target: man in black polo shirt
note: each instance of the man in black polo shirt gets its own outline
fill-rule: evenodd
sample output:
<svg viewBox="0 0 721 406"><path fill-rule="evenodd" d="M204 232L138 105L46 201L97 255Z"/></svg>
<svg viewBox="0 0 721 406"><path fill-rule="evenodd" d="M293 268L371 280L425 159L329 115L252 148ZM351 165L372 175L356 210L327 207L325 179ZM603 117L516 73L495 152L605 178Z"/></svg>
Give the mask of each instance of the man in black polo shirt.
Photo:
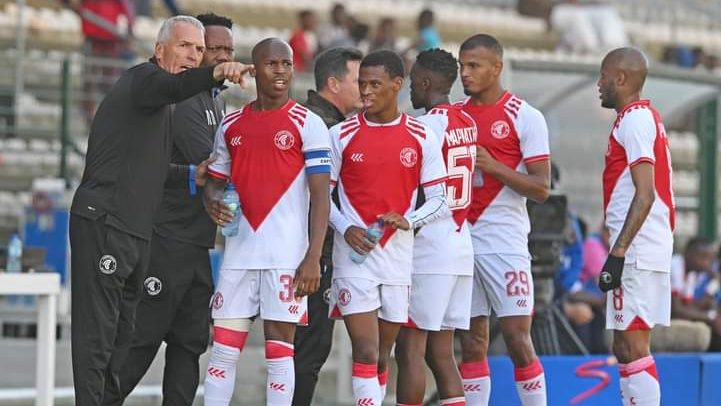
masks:
<svg viewBox="0 0 721 406"><path fill-rule="evenodd" d="M118 372L129 347L133 333L135 309L139 300L148 262L154 215L161 200L164 184L187 188L191 177L187 166L169 166L171 151L170 105L215 88L223 80L244 84L243 76L252 66L229 62L197 69L205 50L204 27L196 18L185 16L176 16L165 21L159 32L153 60L128 69L115 84L101 104L91 125L85 171L71 207L70 226L70 239L72 251L72 355L76 405L102 405L105 383L119 390ZM196 180L203 180L205 170L201 167Z"/></svg>
<svg viewBox="0 0 721 406"><path fill-rule="evenodd" d="M215 245L216 226L205 212L202 200L202 191L187 190L166 186L160 209L156 214L148 272L143 284L142 298L138 306L133 341L120 373L120 393L116 392L114 387L105 385L104 405L120 405L146 373L163 341L167 344L165 352L165 372L163 378L163 404L177 406L192 405L199 380L199 356L207 350L209 335L209 304L213 289L213 285L208 250ZM225 104L220 94L224 87L216 87L175 105L172 115L172 149L171 162L180 165L198 165L211 154L215 133L225 113ZM234 56L231 19L213 14L197 15L204 27L206 48L201 66L213 66L220 63L232 61Z"/></svg>
<svg viewBox="0 0 721 406"><path fill-rule="evenodd" d="M328 305L327 300L332 278L332 263L331 258L333 238L333 230L328 230L324 244L321 259L322 276L319 289L308 298L309 325L297 327L295 338L295 362L296 384L292 406L306 406L311 404L320 369L327 359L332 345L334 321L328 317ZM305 106L321 117L328 128L344 120L346 115L362 107L358 85L359 66L363 56L359 51L349 48L331 48L316 57L314 72L317 91L309 90ZM336 205L338 200L336 192L333 196Z"/></svg>

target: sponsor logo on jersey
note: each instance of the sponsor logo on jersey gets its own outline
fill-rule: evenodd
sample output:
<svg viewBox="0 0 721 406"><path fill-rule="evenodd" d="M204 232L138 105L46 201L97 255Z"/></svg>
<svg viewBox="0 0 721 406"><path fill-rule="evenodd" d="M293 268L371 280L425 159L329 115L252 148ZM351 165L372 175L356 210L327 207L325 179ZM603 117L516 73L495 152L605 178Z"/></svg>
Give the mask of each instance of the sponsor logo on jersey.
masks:
<svg viewBox="0 0 721 406"><path fill-rule="evenodd" d="M348 289L344 288L339 291L338 296L338 300L341 305L346 306L351 302L351 297L352 299L351 293Z"/></svg>
<svg viewBox="0 0 721 406"><path fill-rule="evenodd" d="M496 120L491 126L491 134L494 138L499 139L504 139L510 135L510 128L507 122L500 120Z"/></svg>
<svg viewBox="0 0 721 406"><path fill-rule="evenodd" d="M294 146L295 140L293 136L290 132L285 130L281 130L275 134L274 138L275 146L281 150L288 150Z"/></svg>
<svg viewBox="0 0 721 406"><path fill-rule="evenodd" d="M242 137L239 135L237 136L233 136L230 141L230 146L232 147L236 147L240 145L241 145L242 141L241 140Z"/></svg>
<svg viewBox="0 0 721 406"><path fill-rule="evenodd" d="M149 277L145 279L144 284L145 289L148 295L153 296L157 296L161 292L162 288L162 283L159 278L155 277Z"/></svg>
<svg viewBox="0 0 721 406"><path fill-rule="evenodd" d="M212 305L213 309L217 310L221 308L223 305L224 300L221 292L217 292L214 296L212 300Z"/></svg>
<svg viewBox="0 0 721 406"><path fill-rule="evenodd" d="M417 162L418 155L415 149L410 147L404 147L400 153L400 161L403 166L410 168L415 166Z"/></svg>
<svg viewBox="0 0 721 406"><path fill-rule="evenodd" d="M351 161L359 163L362 162L364 162L364 154L362 153L353 153L351 156Z"/></svg>
<svg viewBox="0 0 721 406"><path fill-rule="evenodd" d="M114 273L117 269L117 262L114 256L110 255L103 255L99 262L99 270L104 274L109 275Z"/></svg>

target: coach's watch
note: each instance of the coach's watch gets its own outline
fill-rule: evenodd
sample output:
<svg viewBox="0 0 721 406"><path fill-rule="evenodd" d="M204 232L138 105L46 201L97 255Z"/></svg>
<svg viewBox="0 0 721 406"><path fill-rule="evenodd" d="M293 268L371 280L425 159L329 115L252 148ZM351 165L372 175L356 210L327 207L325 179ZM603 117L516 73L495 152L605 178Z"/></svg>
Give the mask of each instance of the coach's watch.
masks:
<svg viewBox="0 0 721 406"><path fill-rule="evenodd" d="M714 321L716 318L718 314L717 310L715 309L709 309L707 313L707 320L710 321Z"/></svg>

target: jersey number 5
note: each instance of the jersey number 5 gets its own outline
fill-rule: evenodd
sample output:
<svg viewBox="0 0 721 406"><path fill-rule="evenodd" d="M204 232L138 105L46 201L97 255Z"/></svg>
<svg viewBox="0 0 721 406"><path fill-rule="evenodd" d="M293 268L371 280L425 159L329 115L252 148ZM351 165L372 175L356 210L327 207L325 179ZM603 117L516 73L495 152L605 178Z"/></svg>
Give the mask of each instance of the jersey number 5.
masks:
<svg viewBox="0 0 721 406"><path fill-rule="evenodd" d="M459 146L448 149L447 156L447 168L448 174L447 183L447 195L450 210L467 208L471 201L471 184L476 152L475 146Z"/></svg>

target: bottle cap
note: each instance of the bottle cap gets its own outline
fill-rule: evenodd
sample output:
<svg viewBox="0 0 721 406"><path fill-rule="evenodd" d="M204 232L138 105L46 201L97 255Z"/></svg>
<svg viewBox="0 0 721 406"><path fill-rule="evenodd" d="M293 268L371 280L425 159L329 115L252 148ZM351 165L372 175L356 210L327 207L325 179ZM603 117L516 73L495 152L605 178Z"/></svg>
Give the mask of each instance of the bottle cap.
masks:
<svg viewBox="0 0 721 406"><path fill-rule="evenodd" d="M229 191L235 191L236 189L233 183L231 182L229 182L226 187L226 190Z"/></svg>

